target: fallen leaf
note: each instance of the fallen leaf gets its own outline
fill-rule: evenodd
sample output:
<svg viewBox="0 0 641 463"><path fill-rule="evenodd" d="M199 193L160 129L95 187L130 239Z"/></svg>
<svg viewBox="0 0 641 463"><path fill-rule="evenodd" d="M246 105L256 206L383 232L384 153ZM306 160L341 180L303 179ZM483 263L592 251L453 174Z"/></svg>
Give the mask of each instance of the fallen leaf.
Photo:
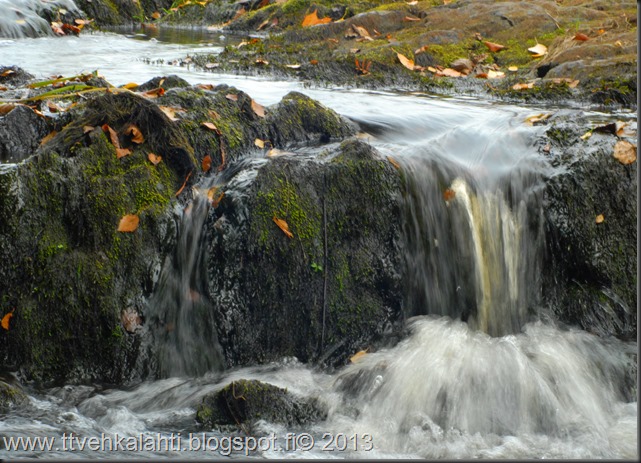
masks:
<svg viewBox="0 0 641 463"><path fill-rule="evenodd" d="M596 216L595 222L598 224L604 222L604 218L603 214L600 214Z"/></svg>
<svg viewBox="0 0 641 463"><path fill-rule="evenodd" d="M8 331L9 329L10 324L10 320L13 316L13 312L15 311L15 308L8 313L4 315L0 323L3 329L4 329Z"/></svg>
<svg viewBox="0 0 641 463"><path fill-rule="evenodd" d="M373 40L369 33L364 27L355 25L352 25L353 30L361 37L369 40Z"/></svg>
<svg viewBox="0 0 641 463"><path fill-rule="evenodd" d="M630 164L636 161L637 157L636 150L637 152L637 147L631 143L622 139L615 144L613 156L621 163L625 165Z"/></svg>
<svg viewBox="0 0 641 463"><path fill-rule="evenodd" d="M142 144L144 141L144 137L141 132L139 128L135 125L131 124L127 126L125 130L125 134L131 136L131 141L134 143L138 144Z"/></svg>
<svg viewBox="0 0 641 463"><path fill-rule="evenodd" d="M483 44L492 52L498 52L506 48L504 45L499 44L487 41L484 41Z"/></svg>
<svg viewBox="0 0 641 463"><path fill-rule="evenodd" d="M152 13L151 16L153 19L157 19L161 18L161 13L157 11L156 11Z"/></svg>
<svg viewBox="0 0 641 463"><path fill-rule="evenodd" d="M470 60L466 58L460 58L453 61L450 65L450 67L455 70L464 74L469 74L474 67L474 63Z"/></svg>
<svg viewBox="0 0 641 463"><path fill-rule="evenodd" d="M83 125L83 134L86 134L94 130L96 128L94 127L89 125L85 125L84 127Z"/></svg>
<svg viewBox="0 0 641 463"><path fill-rule="evenodd" d="M41 146L47 143L51 140L56 136L58 132L54 130L43 138L40 143L40 147Z"/></svg>
<svg viewBox="0 0 641 463"><path fill-rule="evenodd" d="M219 132L219 130L215 124L211 122L202 122L201 125L202 126L210 130L217 132Z"/></svg>
<svg viewBox="0 0 641 463"><path fill-rule="evenodd" d="M284 66L291 69L300 69L301 67L301 65L299 64L289 64L287 65Z"/></svg>
<svg viewBox="0 0 641 463"><path fill-rule="evenodd" d="M418 0L412 0L414 1L406 2L406 4L411 6L416 5L418 4Z"/></svg>
<svg viewBox="0 0 641 463"><path fill-rule="evenodd" d="M122 87L122 88L130 90L132 90L138 87L139 86L137 83L129 82L131 83L124 84Z"/></svg>
<svg viewBox="0 0 641 463"><path fill-rule="evenodd" d="M259 31L268 26L270 22L270 20L268 19L266 19L258 26L256 30Z"/></svg>
<svg viewBox="0 0 641 463"><path fill-rule="evenodd" d="M509 66L508 69L508 71L512 72L516 72L518 71L518 67L516 66Z"/></svg>
<svg viewBox="0 0 641 463"><path fill-rule="evenodd" d="M359 48L351 48L350 51L350 53L355 54L359 53L362 50Z"/></svg>
<svg viewBox="0 0 641 463"><path fill-rule="evenodd" d="M252 98L251 103L251 107L255 114L259 117L264 118L265 116L265 108L254 100Z"/></svg>
<svg viewBox="0 0 641 463"><path fill-rule="evenodd" d="M198 84L195 86L201 89L211 91L214 89L214 85L212 84Z"/></svg>
<svg viewBox="0 0 641 463"><path fill-rule="evenodd" d="M204 172L208 172L211 168L211 163L212 163L210 155L206 155L205 157L204 155L201 165L202 169Z"/></svg>
<svg viewBox="0 0 641 463"><path fill-rule="evenodd" d="M162 157L153 153L149 153L148 155L148 159L153 165L157 165L162 161Z"/></svg>
<svg viewBox="0 0 641 463"><path fill-rule="evenodd" d="M410 70L414 70L415 64L413 60L408 58L402 54L397 52L397 56L399 60L403 66Z"/></svg>
<svg viewBox="0 0 641 463"><path fill-rule="evenodd" d="M220 191L219 193L219 187L213 187L208 190L207 195L208 198L210 202L214 208L217 208L220 202L223 198L224 196L224 192Z"/></svg>
<svg viewBox="0 0 641 463"><path fill-rule="evenodd" d="M330 38L326 39L326 40L331 43L338 44L339 42L339 40L334 38Z"/></svg>
<svg viewBox="0 0 641 463"><path fill-rule="evenodd" d="M178 121L177 113L181 113L185 112L185 110L181 108L177 108L165 106L158 106L159 109L173 122Z"/></svg>
<svg viewBox="0 0 641 463"><path fill-rule="evenodd" d="M592 131L588 131L580 137L582 140L586 140L590 138L592 135Z"/></svg>
<svg viewBox="0 0 641 463"><path fill-rule="evenodd" d="M443 196L445 201L449 201L453 199L456 195L456 193L453 189L449 188L443 192Z"/></svg>
<svg viewBox="0 0 641 463"><path fill-rule="evenodd" d="M415 55L419 54L424 53L429 49L429 46L427 45L423 45L423 46L415 50L414 53Z"/></svg>
<svg viewBox="0 0 641 463"><path fill-rule="evenodd" d="M301 25L303 27L308 27L320 24L325 24L330 22L333 20L329 17L319 19L317 14L317 10L314 10L311 14L306 15Z"/></svg>
<svg viewBox="0 0 641 463"><path fill-rule="evenodd" d="M119 223L118 230L116 231L123 232L134 232L138 228L139 222L139 217L134 214L129 214L122 217Z"/></svg>
<svg viewBox="0 0 641 463"><path fill-rule="evenodd" d="M437 75L449 77L461 77L462 73L450 68L446 68L442 70L437 72Z"/></svg>
<svg viewBox="0 0 641 463"><path fill-rule="evenodd" d="M551 146L550 144L546 144L543 148L543 151L547 153L549 153L551 150Z"/></svg>
<svg viewBox="0 0 641 463"><path fill-rule="evenodd" d="M579 80L573 80L567 84L569 88L576 88L580 82Z"/></svg>
<svg viewBox="0 0 641 463"><path fill-rule="evenodd" d="M550 113L545 114L541 113L542 114L533 115L526 118L525 121L526 123L535 124L535 123L543 121L551 117Z"/></svg>
<svg viewBox="0 0 641 463"><path fill-rule="evenodd" d="M622 42L619 40L618 40L613 44L617 47L622 48L623 46Z"/></svg>
<svg viewBox="0 0 641 463"><path fill-rule="evenodd" d="M573 40L580 41L585 41L589 40L589 37L586 35L582 33L578 33L574 36Z"/></svg>
<svg viewBox="0 0 641 463"><path fill-rule="evenodd" d="M533 53L533 57L541 57L547 54L548 50L546 46L542 44L538 44L528 49L529 52Z"/></svg>
<svg viewBox="0 0 641 463"><path fill-rule="evenodd" d="M505 77L505 73L501 71L499 71L489 70L487 74L487 78L492 79L496 78L500 78Z"/></svg>
<svg viewBox="0 0 641 463"><path fill-rule="evenodd" d="M143 97L144 96L148 98L156 98L160 96L164 95L165 91L162 87L157 87L159 88L153 89L143 93Z"/></svg>
<svg viewBox="0 0 641 463"><path fill-rule="evenodd" d="M404 22L414 22L421 21L421 19L419 18L414 17L410 16L405 16L403 19Z"/></svg>
<svg viewBox="0 0 641 463"><path fill-rule="evenodd" d="M118 159L125 157L131 154L133 152L129 149L125 148L116 148L116 154Z"/></svg>
<svg viewBox="0 0 641 463"><path fill-rule="evenodd" d="M117 149L121 147L118 136L116 131L111 128L108 124L103 124L102 128L103 132L107 133L113 146Z"/></svg>
<svg viewBox="0 0 641 463"><path fill-rule="evenodd" d="M7 69L9 70L6 70L0 74L0 77L7 77L7 76L15 73L15 71L11 69Z"/></svg>
<svg viewBox="0 0 641 463"><path fill-rule="evenodd" d="M389 156L387 156L388 161L398 170L400 170L400 165L393 157Z"/></svg>
<svg viewBox="0 0 641 463"><path fill-rule="evenodd" d="M362 350L358 352L351 357L350 358L350 362L353 364L358 363L364 357L367 355L367 350Z"/></svg>
<svg viewBox="0 0 641 463"><path fill-rule="evenodd" d="M255 60L255 64L259 65L263 65L265 66L269 64L270 63L266 60L261 58L259 58Z"/></svg>
<svg viewBox="0 0 641 463"><path fill-rule="evenodd" d="M265 146L265 141L259 138L256 138L254 144L259 148L263 149Z"/></svg>
<svg viewBox="0 0 641 463"><path fill-rule="evenodd" d="M238 102L238 95L236 94L229 94L225 95L228 100L236 102L237 100Z"/></svg>
<svg viewBox="0 0 641 463"><path fill-rule="evenodd" d="M532 82L528 83L518 83L513 85L512 88L514 90L519 90L530 89L534 87L534 83Z"/></svg>
<svg viewBox="0 0 641 463"><path fill-rule="evenodd" d="M220 63L207 62L204 67L207 69L212 69L220 67Z"/></svg>
<svg viewBox="0 0 641 463"><path fill-rule="evenodd" d="M289 227L286 221L285 220L274 217L273 216L273 220L276 224L289 238L293 238L293 234L290 232Z"/></svg>
<svg viewBox="0 0 641 463"><path fill-rule="evenodd" d="M313 59L308 62L312 65L318 65L319 62L317 61L319 60Z"/></svg>
<svg viewBox="0 0 641 463"><path fill-rule="evenodd" d="M188 175L186 176L185 180L180 188L175 194L176 197L180 195L180 194L184 189L188 181L191 176L193 171L190 171Z"/></svg>
<svg viewBox="0 0 641 463"><path fill-rule="evenodd" d="M10 112L18 106L18 104L11 103L8 103L4 104L0 104L0 116L4 116Z"/></svg>
<svg viewBox="0 0 641 463"><path fill-rule="evenodd" d="M64 112L64 109L63 109L52 101L47 101L47 106L48 110L52 113Z"/></svg>

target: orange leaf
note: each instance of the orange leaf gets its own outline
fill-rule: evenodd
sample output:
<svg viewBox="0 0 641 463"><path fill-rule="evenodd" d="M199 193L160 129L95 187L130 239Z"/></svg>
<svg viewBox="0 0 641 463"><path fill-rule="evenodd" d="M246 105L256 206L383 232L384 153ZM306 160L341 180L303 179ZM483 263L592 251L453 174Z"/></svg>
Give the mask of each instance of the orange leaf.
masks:
<svg viewBox="0 0 641 463"><path fill-rule="evenodd" d="M502 50L506 48L505 46L500 44L494 43L487 41L483 41L484 45L492 52L497 52Z"/></svg>
<svg viewBox="0 0 641 463"><path fill-rule="evenodd" d="M585 41L589 40L589 37L586 35L582 33L578 33L574 36L574 40L581 41Z"/></svg>
<svg viewBox="0 0 641 463"><path fill-rule="evenodd" d="M120 232L134 232L138 228L139 222L139 217L134 214L129 214L122 217L119 223L118 230Z"/></svg>
<svg viewBox="0 0 641 463"><path fill-rule="evenodd" d="M184 189L188 181L191 176L193 171L190 171L188 175L186 177L184 182L180 188L175 194L176 197L180 195Z"/></svg>
<svg viewBox="0 0 641 463"><path fill-rule="evenodd" d="M396 53L399 60L403 66L410 70L414 70L415 64L413 60L408 58L400 53Z"/></svg>
<svg viewBox="0 0 641 463"><path fill-rule="evenodd" d="M208 172L211 168L211 156L209 155L207 155L203 158L202 163L202 169L204 172Z"/></svg>
<svg viewBox="0 0 641 463"><path fill-rule="evenodd" d="M236 94L227 94L226 97L228 100L233 101L238 101L238 95Z"/></svg>
<svg viewBox="0 0 641 463"><path fill-rule="evenodd" d="M251 102L251 107L255 114L260 117L263 118L265 117L265 109L263 106L256 102L252 99Z"/></svg>
<svg viewBox="0 0 641 463"><path fill-rule="evenodd" d="M109 137L113 145L117 149L119 149L121 145L120 144L118 136L116 131L111 128L108 124L103 124L102 129L104 132L109 134Z"/></svg>
<svg viewBox="0 0 641 463"><path fill-rule="evenodd" d="M130 155L133 152L129 149L125 148L117 148L116 151L117 158L119 159L126 156Z"/></svg>
<svg viewBox="0 0 641 463"><path fill-rule="evenodd" d="M149 153L148 155L148 159L153 165L157 165L162 161L162 157L153 153Z"/></svg>
<svg viewBox="0 0 641 463"><path fill-rule="evenodd" d="M15 73L15 71L10 69L9 69L7 70L6 70L0 74L0 77L6 77L11 74Z"/></svg>
<svg viewBox="0 0 641 463"><path fill-rule="evenodd" d="M132 136L131 142L138 144L142 144L144 141L144 137L138 127L132 124L130 124L125 130L125 134L128 135Z"/></svg>
<svg viewBox="0 0 641 463"><path fill-rule="evenodd" d="M152 13L151 17L154 19L158 19L162 16L161 15L158 11L156 11Z"/></svg>
<svg viewBox="0 0 641 463"><path fill-rule="evenodd" d="M317 10L314 10L313 12L305 16L305 17L302 23L302 27L307 27L316 25L321 24L325 24L330 22L333 20L329 17L326 17L322 19L319 19L317 14Z"/></svg>
<svg viewBox="0 0 641 463"><path fill-rule="evenodd" d="M631 143L624 140L620 140L615 144L613 156L621 163L625 165L630 164L636 161L637 157L636 150L637 152L637 147Z"/></svg>
<svg viewBox="0 0 641 463"><path fill-rule="evenodd" d="M218 206L220 202L223 198L224 196L224 192L218 192L219 188L217 187L213 187L208 190L207 195L208 198L210 202L214 208L218 207Z"/></svg>
<svg viewBox="0 0 641 463"><path fill-rule="evenodd" d="M443 196L445 200L445 201L449 201L454 198L456 194L455 191L449 188L444 191Z"/></svg>
<svg viewBox="0 0 641 463"><path fill-rule="evenodd" d="M47 143L51 140L56 136L58 132L54 130L42 139L40 143L41 146Z"/></svg>
<svg viewBox="0 0 641 463"><path fill-rule="evenodd" d="M160 88L153 89L143 93L143 95L149 98L156 98L160 96L164 95L165 91L162 87L158 87Z"/></svg>
<svg viewBox="0 0 641 463"><path fill-rule="evenodd" d="M318 65L319 62L317 61L319 60L313 59L308 62L313 65Z"/></svg>
<svg viewBox="0 0 641 463"><path fill-rule="evenodd" d="M2 327L3 328L8 331L9 329L10 320L13 316L13 315L15 308L10 312L3 316L3 317L0 323Z"/></svg>
<svg viewBox="0 0 641 463"><path fill-rule="evenodd" d="M286 221L285 220L274 217L273 216L273 220L276 224L289 238L293 238L293 234L290 232L289 227Z"/></svg>

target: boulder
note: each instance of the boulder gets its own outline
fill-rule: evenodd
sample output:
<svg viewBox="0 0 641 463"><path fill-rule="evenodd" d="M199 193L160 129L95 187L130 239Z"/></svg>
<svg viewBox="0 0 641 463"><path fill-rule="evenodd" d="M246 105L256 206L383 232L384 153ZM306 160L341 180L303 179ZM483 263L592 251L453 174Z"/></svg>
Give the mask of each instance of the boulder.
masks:
<svg viewBox="0 0 641 463"><path fill-rule="evenodd" d="M366 143L352 139L319 154L274 156L247 166L231 177L222 188L224 195L218 207L211 210L207 225L209 248L209 296L213 302L220 340L228 366L265 362L293 355L303 362L317 362L329 365L342 365L350 355L380 340L387 333L393 332L402 319L401 234L401 173Z"/></svg>
<svg viewBox="0 0 641 463"><path fill-rule="evenodd" d="M39 145L43 137L47 135L48 131L47 125L44 121L42 117L38 116L30 107L23 105L18 105L5 115L0 117L0 162L7 162L16 163L21 161L32 154Z"/></svg>
<svg viewBox="0 0 641 463"><path fill-rule="evenodd" d="M232 382L219 391L206 395L197 409L196 420L205 428L219 428L223 426L235 426L252 425L259 420L264 420L270 423L281 424L287 426L300 426L327 418L327 411L318 400L298 397L286 390L270 384L255 380L248 380L241 379Z"/></svg>
<svg viewBox="0 0 641 463"><path fill-rule="evenodd" d="M22 390L17 387L0 380L0 413L6 413L10 409L26 404L29 400L26 394Z"/></svg>
<svg viewBox="0 0 641 463"><path fill-rule="evenodd" d="M543 273L544 278L543 293L546 304L552 307L561 321L578 326L587 331L604 336L612 335L625 339L636 339L637 274L637 162L625 165L613 157L614 146L621 141L617 136L595 132L587 141L580 138L586 130L567 118L562 117L552 123L546 134L551 142L553 156L550 160L556 171L547 181L544 200L547 242L547 263Z"/></svg>

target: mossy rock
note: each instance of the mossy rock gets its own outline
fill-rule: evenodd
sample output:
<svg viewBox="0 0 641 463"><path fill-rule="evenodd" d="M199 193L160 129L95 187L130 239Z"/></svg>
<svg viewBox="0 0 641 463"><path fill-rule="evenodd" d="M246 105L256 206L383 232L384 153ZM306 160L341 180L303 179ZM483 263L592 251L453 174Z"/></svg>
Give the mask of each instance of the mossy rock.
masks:
<svg viewBox="0 0 641 463"><path fill-rule="evenodd" d="M0 379L0 413L4 413L13 408L21 406L28 403L28 396L20 389L5 382Z"/></svg>
<svg viewBox="0 0 641 463"><path fill-rule="evenodd" d="M255 380L241 380L232 382L219 391L205 396L198 408L196 414L196 420L205 428L219 428L225 426L241 426L246 424L250 426L260 419L271 423L288 426L300 426L325 419L327 414L326 410L317 400L297 397L286 390L270 384Z"/></svg>

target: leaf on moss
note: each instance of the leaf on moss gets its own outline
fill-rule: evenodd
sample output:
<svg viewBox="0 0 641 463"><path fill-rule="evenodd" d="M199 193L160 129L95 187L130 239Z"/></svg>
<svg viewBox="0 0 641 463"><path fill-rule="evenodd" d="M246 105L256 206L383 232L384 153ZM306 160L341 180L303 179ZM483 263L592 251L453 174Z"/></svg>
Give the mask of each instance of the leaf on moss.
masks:
<svg viewBox="0 0 641 463"><path fill-rule="evenodd" d="M603 223L604 221L604 215L602 214L600 214L596 216L595 222L598 224Z"/></svg>
<svg viewBox="0 0 641 463"><path fill-rule="evenodd" d="M4 315L0 323L3 329L7 330L8 332L10 325L10 320L13 316L13 312L15 311L15 308L8 313Z"/></svg>
<svg viewBox="0 0 641 463"><path fill-rule="evenodd" d="M40 147L41 146L47 143L53 139L58 133L58 132L54 130L43 138L40 143Z"/></svg>
<svg viewBox="0 0 641 463"><path fill-rule="evenodd" d="M622 140L617 142L615 146L613 155L620 163L625 165L630 164L636 161L637 157L637 147L631 143L624 140Z"/></svg>
<svg viewBox="0 0 641 463"><path fill-rule="evenodd" d="M327 17L320 19L317 14L317 10L314 10L313 12L305 16L304 20L301 24L302 27L308 27L320 24L326 24L332 21L331 17Z"/></svg>
<svg viewBox="0 0 641 463"><path fill-rule="evenodd" d="M251 103L251 107L255 114L260 117L263 118L265 117L265 108L254 100L252 98Z"/></svg>
<svg viewBox="0 0 641 463"><path fill-rule="evenodd" d="M402 54L401 53L397 53L397 57L402 65L408 69L410 70L414 70L415 68L415 64L413 60L408 58Z"/></svg>
<svg viewBox="0 0 641 463"><path fill-rule="evenodd" d="M103 132L107 133L113 146L117 149L121 148L117 132L111 128L108 124L103 124L102 128Z"/></svg>
<svg viewBox="0 0 641 463"><path fill-rule="evenodd" d="M120 232L134 232L138 228L139 222L139 217L134 214L129 214L122 217L119 223L118 230Z"/></svg>
<svg viewBox="0 0 641 463"><path fill-rule="evenodd" d="M498 52L506 48L504 45L487 41L482 42L490 51L491 52Z"/></svg>
<svg viewBox="0 0 641 463"><path fill-rule="evenodd" d="M289 227L286 221L282 219L273 216L273 220L276 224L289 238L293 238L293 234L290 232Z"/></svg>
<svg viewBox="0 0 641 463"><path fill-rule="evenodd" d="M538 44L530 48L528 48L528 51L532 53L532 57L541 57L547 54L548 50L546 46L542 44Z"/></svg>
<svg viewBox="0 0 641 463"><path fill-rule="evenodd" d="M134 143L138 144L142 144L144 141L144 137L142 133L139 128L135 125L131 124L127 126L125 130L125 134L131 136L131 141Z"/></svg>
<svg viewBox="0 0 641 463"><path fill-rule="evenodd" d="M148 159L153 165L157 165L162 161L162 157L153 153L149 153L148 155Z"/></svg>

